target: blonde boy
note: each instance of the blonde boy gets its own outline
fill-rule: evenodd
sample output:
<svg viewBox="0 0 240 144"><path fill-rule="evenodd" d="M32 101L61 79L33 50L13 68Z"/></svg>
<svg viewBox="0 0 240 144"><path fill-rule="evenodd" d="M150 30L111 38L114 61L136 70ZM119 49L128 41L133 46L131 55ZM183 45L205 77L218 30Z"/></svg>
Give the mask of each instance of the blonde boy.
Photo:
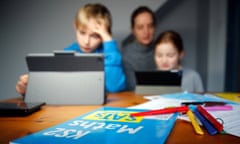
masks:
<svg viewBox="0 0 240 144"><path fill-rule="evenodd" d="M108 9L104 5L95 3L96 4L87 4L81 8L77 13L75 17L74 23L74 27L76 35L76 40L78 41L63 50L70 51L68 50L75 51L81 53L104 53L105 57L104 61L105 65L105 87L108 92L117 92L121 91L125 89L125 75L122 68L122 58L119 52L116 41L112 37L111 32L111 28L112 24L111 15ZM28 80L28 75L24 75L20 76L19 80L16 86L16 91L22 94L25 94L27 84Z"/></svg>

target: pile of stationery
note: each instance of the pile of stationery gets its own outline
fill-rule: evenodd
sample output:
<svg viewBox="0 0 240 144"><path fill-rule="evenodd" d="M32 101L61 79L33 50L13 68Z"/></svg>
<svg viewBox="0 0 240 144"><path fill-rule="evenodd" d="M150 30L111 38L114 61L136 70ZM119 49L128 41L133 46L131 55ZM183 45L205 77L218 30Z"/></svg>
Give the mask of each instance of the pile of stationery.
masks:
<svg viewBox="0 0 240 144"><path fill-rule="evenodd" d="M191 122L196 133L196 134L203 135L204 133L202 129L201 125L205 128L210 135L214 135L220 133L226 133L234 135L240 137L240 125L239 127L240 119L239 115L240 111L240 104L236 102L214 96L208 94L206 95L185 92L181 93L177 93L161 95L157 96L158 95L150 96L144 96L151 101L135 106L128 108L141 109L148 109L148 111L141 112L137 113L134 113L130 116L154 116L174 113L178 112L180 114L178 118L186 120Z"/></svg>
<svg viewBox="0 0 240 144"><path fill-rule="evenodd" d="M210 135L218 134L216 133L220 132L218 133L223 133L223 125L209 113L200 105L194 106L195 105L191 105L189 106L183 106L167 108L157 110L153 110L142 112L130 114L134 117L139 116L157 115L162 114L168 114L177 112L182 113L186 113L191 122L196 133L201 135L204 134L202 130L197 121L198 118ZM195 118L197 117L197 119Z"/></svg>

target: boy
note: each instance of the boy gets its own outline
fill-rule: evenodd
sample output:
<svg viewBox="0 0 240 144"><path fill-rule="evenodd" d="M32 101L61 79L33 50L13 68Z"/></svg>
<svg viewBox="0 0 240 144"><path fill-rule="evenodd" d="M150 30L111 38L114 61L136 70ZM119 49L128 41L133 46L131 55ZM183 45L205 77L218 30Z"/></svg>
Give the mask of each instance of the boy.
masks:
<svg viewBox="0 0 240 144"><path fill-rule="evenodd" d="M111 26L112 24L111 19L111 15L108 9L104 6L100 4L86 4L77 12L74 23L74 26L76 34L77 42L66 48L64 50L68 51L69 50L73 50L82 53L104 53L105 59L104 58L105 68L105 87L108 92L116 92L121 91L125 89L125 75L122 68L122 59L118 49L116 41L112 39L111 30ZM19 80L16 86L16 91L23 95L25 94L28 79L28 75L24 75L20 76Z"/></svg>

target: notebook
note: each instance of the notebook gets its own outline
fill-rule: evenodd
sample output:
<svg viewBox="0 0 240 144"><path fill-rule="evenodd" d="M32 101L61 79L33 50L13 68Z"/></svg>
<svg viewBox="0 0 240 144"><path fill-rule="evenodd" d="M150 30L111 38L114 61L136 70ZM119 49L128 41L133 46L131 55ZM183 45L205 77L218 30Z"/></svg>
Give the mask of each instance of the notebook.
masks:
<svg viewBox="0 0 240 144"><path fill-rule="evenodd" d="M25 136L14 140L10 140L10 144L75 144L164 144L168 138L174 126L178 116L178 113L171 114L158 116L158 118L136 117L131 117L130 114L144 111L145 110L130 109L126 108L110 107L101 107L101 108L91 111L81 116L76 117L72 119L59 124Z"/></svg>
<svg viewBox="0 0 240 144"><path fill-rule="evenodd" d="M29 80L26 93L25 100L27 102L36 102L43 101L48 104L57 105L88 105L103 104L105 101L104 74L104 58L103 54L86 54L78 53L70 51L56 51L53 53L45 53L41 54L37 53L33 54L27 54L26 59L29 71Z"/></svg>
<svg viewBox="0 0 240 144"><path fill-rule="evenodd" d="M154 95L169 93L181 92L181 86L182 72L180 71L173 70L171 71L139 71L135 72L136 82L136 87L135 91L137 94Z"/></svg>

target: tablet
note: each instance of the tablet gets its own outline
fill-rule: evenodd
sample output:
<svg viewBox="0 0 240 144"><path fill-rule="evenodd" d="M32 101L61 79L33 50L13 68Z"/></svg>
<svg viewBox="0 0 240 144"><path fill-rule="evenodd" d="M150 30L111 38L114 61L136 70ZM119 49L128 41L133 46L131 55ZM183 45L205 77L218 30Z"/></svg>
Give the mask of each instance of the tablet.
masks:
<svg viewBox="0 0 240 144"><path fill-rule="evenodd" d="M155 95L169 93L181 92L181 86L182 72L180 71L173 70L171 71L139 71L135 72L136 82L136 87L135 92L139 94L144 94Z"/></svg>
<svg viewBox="0 0 240 144"><path fill-rule="evenodd" d="M0 102L0 115L1 117L12 116L27 116L41 109L42 106L46 104L44 103L33 103L17 102Z"/></svg>
<svg viewBox="0 0 240 144"><path fill-rule="evenodd" d="M26 59L29 71L29 79L25 99L26 102L32 103L44 101L48 104L55 105L95 105L104 104L106 97L105 93L104 64L104 54L88 53L78 53L71 51L56 51L53 53L34 53L26 55Z"/></svg>

